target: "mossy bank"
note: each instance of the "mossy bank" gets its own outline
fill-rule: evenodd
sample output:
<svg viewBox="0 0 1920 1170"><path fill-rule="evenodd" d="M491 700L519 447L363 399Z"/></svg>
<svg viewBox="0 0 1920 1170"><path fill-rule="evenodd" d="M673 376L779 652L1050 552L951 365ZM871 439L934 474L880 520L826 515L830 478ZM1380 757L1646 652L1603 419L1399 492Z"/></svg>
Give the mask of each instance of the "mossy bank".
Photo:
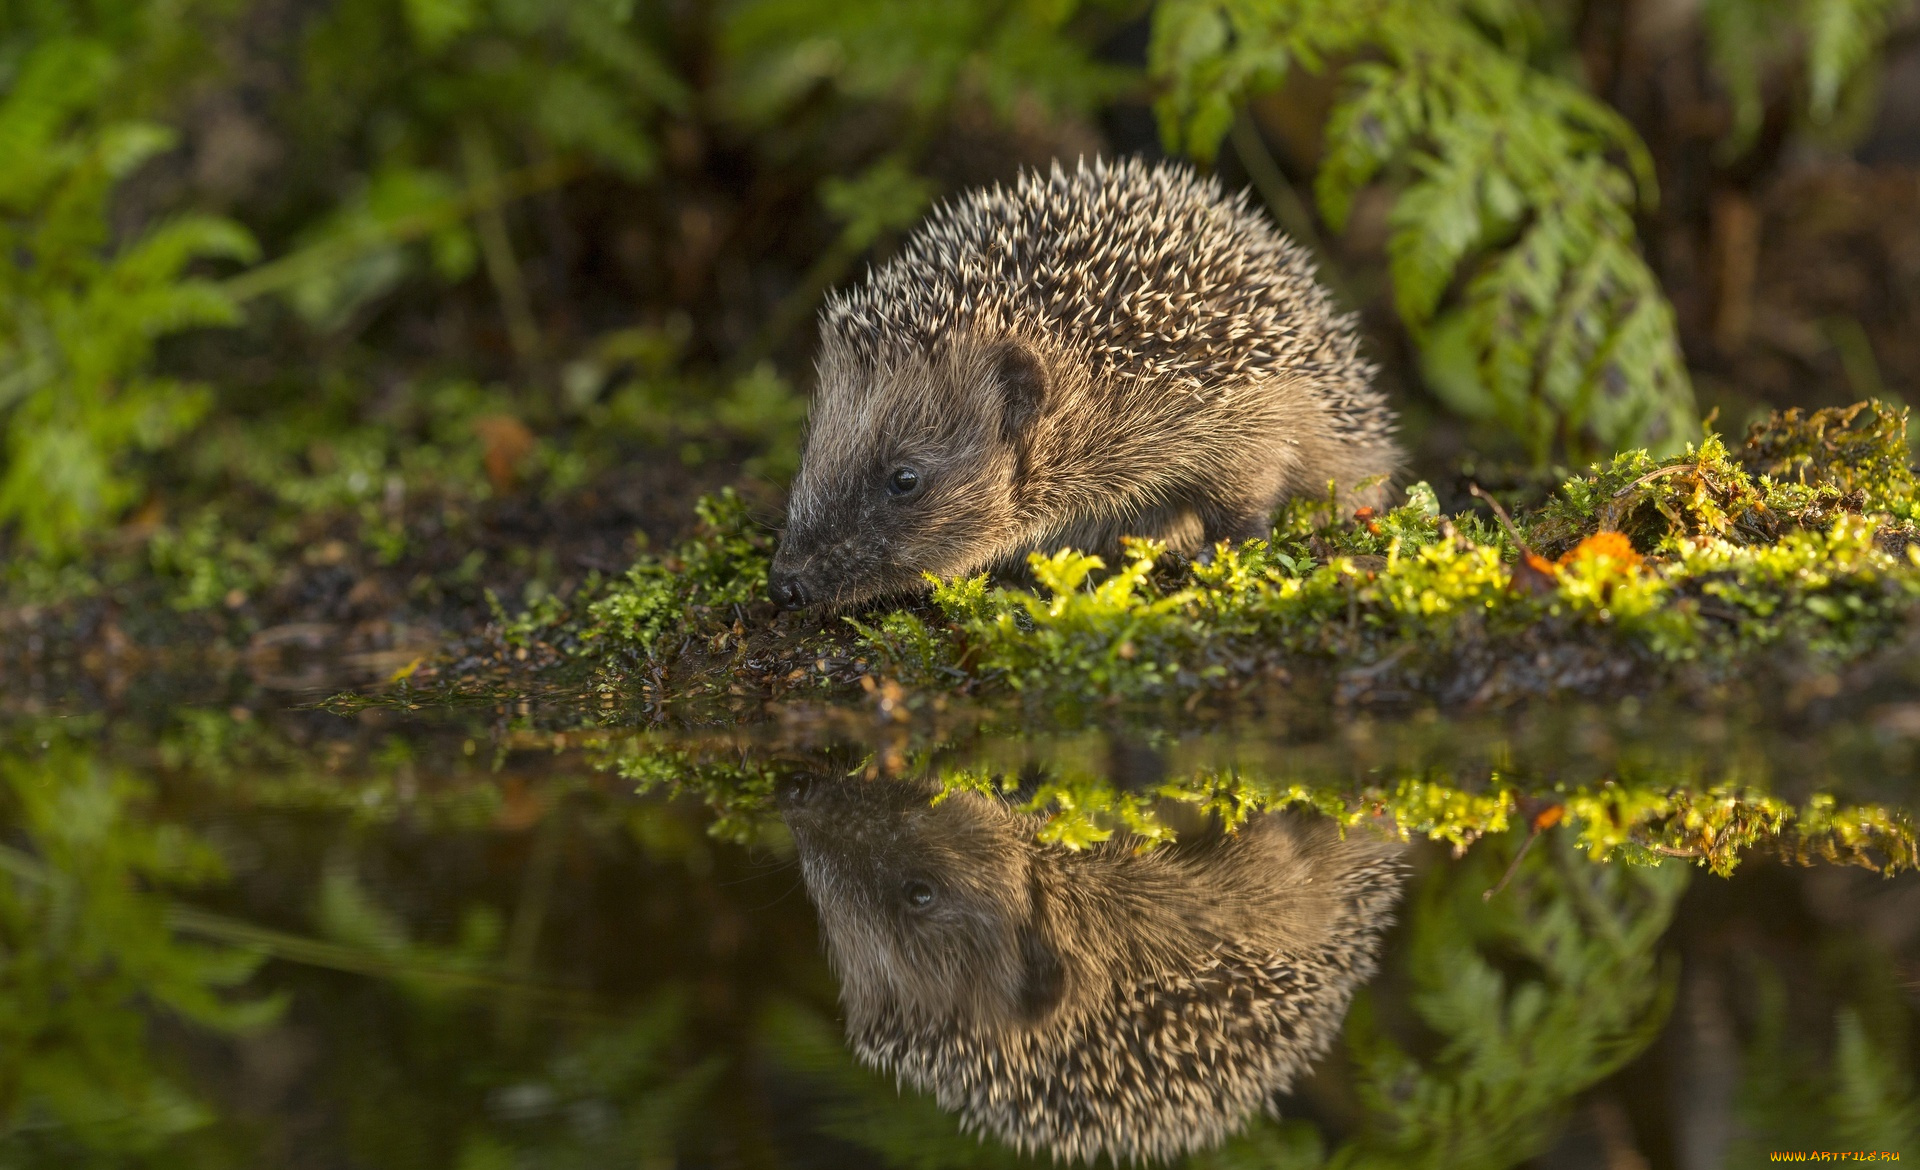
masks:
<svg viewBox="0 0 1920 1170"><path fill-rule="evenodd" d="M978 577L929 583L929 593L842 617L778 614L763 594L773 534L729 491L702 501L698 533L672 552L495 622L480 643L411 675L408 686L486 691L504 682L497 672L575 681L596 691L604 707L693 720L796 699L871 699L896 715L967 701L1008 702L1049 717L1115 704L1175 705L1190 713L1273 692L1319 692L1341 703L1483 705L1534 696L1651 693L1679 685L1702 697L1761 672L1820 682L1905 638L1920 606L1920 558L1904 411L1869 402L1842 410L1778 414L1732 445L1715 435L1666 460L1631 452L1567 478L1545 503L1496 517L1482 505L1444 515L1433 488L1414 483L1398 509L1348 511L1331 498L1289 506L1267 539L1218 546L1198 562L1173 558L1151 542L1135 542L1117 566L1070 549L1032 557L1025 581Z"/></svg>

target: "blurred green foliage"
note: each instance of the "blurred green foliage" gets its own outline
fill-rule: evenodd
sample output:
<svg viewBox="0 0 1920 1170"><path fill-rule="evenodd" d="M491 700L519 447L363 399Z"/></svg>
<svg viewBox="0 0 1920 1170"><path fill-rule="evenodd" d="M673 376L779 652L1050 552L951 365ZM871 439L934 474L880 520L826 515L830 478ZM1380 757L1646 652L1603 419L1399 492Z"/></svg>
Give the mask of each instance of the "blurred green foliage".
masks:
<svg viewBox="0 0 1920 1170"><path fill-rule="evenodd" d="M1904 0L1834 0L1822 3L1780 3L1773 0L1710 0L1701 9L1712 65L1733 98L1733 126L1721 149L1734 155L1750 147L1760 131L1765 113L1763 87L1785 67L1796 74L1797 114L1815 127L1830 127L1835 121L1859 122L1870 115L1876 55L1895 18L1905 7Z"/></svg>
<svg viewBox="0 0 1920 1170"><path fill-rule="evenodd" d="M15 47L12 78L0 108L0 241L10 260L0 271L0 420L4 420L6 465L0 476L0 524L11 523L29 550L59 555L140 498L142 486L129 465L129 454L160 449L186 433L210 405L205 389L152 373L154 341L178 330L235 323L239 307L213 282L184 275L190 263L209 256L251 261L258 253L251 236L229 220L185 215L150 225L130 238L112 241L107 212L116 183L174 143L172 133L160 125L110 115L111 86L121 65L109 44L77 37L51 37Z"/></svg>
<svg viewBox="0 0 1920 1170"><path fill-rule="evenodd" d="M1009 4L983 4L965 0L906 5L877 0L850 3L831 0L744 0L729 6L724 19L726 42L742 73L736 106L743 115L766 115L802 99L810 87L823 80L852 97L898 101L930 118L941 116L960 92L978 93L1007 113L1024 101L1038 101L1056 108L1087 110L1123 91L1133 81L1125 68L1101 62L1077 32L1076 18L1101 9L1124 14L1131 6L1111 0L1017 0Z"/></svg>

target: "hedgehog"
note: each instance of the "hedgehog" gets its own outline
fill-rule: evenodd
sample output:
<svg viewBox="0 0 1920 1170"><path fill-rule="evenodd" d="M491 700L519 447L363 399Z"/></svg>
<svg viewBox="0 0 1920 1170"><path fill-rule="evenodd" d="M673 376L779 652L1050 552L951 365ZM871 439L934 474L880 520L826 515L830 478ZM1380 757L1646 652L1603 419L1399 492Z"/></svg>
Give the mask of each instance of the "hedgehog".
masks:
<svg viewBox="0 0 1920 1170"><path fill-rule="evenodd" d="M1274 1113L1276 1097L1330 1047L1355 988L1369 978L1405 872L1400 846L1368 832L1345 836L1326 819L1263 813L1233 833L1205 832L1144 853L1116 839L1077 851L1035 840L1040 820L989 797L908 782L834 778L793 785L780 799L841 991L848 1043L858 1059L932 1096L970 1132L990 1134L1020 1151L1091 1162L1104 1154L1116 1163L1170 1160L1223 1141L1258 1112Z"/></svg>
<svg viewBox="0 0 1920 1170"><path fill-rule="evenodd" d="M1380 503L1400 462L1390 413L1361 351L1353 317L1337 313L1304 250L1280 234L1248 201L1182 164L1127 160L1024 173L1011 187L974 190L938 208L861 286L830 296L822 310L816 394L768 590L782 607L844 607L984 570L1018 570L1027 553L1069 547L1112 553L1127 535L1157 539L1179 555L1205 555L1217 542L1266 537L1275 507L1293 495L1338 493L1354 507Z"/></svg>

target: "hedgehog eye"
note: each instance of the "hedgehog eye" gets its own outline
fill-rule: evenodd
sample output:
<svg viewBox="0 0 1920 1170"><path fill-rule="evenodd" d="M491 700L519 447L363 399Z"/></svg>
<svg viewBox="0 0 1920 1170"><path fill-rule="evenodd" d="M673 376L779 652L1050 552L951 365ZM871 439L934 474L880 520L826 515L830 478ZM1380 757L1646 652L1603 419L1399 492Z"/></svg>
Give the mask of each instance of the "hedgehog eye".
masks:
<svg viewBox="0 0 1920 1170"><path fill-rule="evenodd" d="M912 467L901 466L892 471L887 480L888 493L895 497L904 497L914 493L920 488L921 478L920 473Z"/></svg>
<svg viewBox="0 0 1920 1170"><path fill-rule="evenodd" d="M915 910L924 910L935 902L935 892L929 883L918 880L909 880L903 883L901 891L903 899L909 907Z"/></svg>

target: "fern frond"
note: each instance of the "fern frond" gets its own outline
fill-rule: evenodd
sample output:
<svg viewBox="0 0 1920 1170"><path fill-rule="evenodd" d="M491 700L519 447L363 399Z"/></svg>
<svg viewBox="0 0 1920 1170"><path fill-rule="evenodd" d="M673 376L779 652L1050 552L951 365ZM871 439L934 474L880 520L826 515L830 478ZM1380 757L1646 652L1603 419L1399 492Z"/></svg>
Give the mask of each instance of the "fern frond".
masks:
<svg viewBox="0 0 1920 1170"><path fill-rule="evenodd" d="M1764 87L1768 76L1803 66L1805 78L1805 115L1816 127L1835 120L1846 86L1871 65L1900 14L1912 7L1912 0L1706 0L1701 12L1709 60L1732 105L1733 125L1719 147L1724 155L1735 156L1747 150L1757 138L1765 113Z"/></svg>
<svg viewBox="0 0 1920 1170"><path fill-rule="evenodd" d="M1626 120L1587 91L1529 65L1523 55L1542 32L1540 9L1514 0L1377 0L1335 5L1314 0L1262 5L1229 0L1174 0L1158 8L1151 66L1168 85L1159 108L1168 144L1205 157L1216 147L1234 102L1281 79L1294 66L1311 69L1336 56L1370 55L1344 69L1345 93L1328 120L1328 150L1316 178L1316 195L1327 222L1342 229L1360 190L1383 179L1398 185L1388 248L1397 311L1416 343L1451 366L1434 374L1438 393L1483 418L1498 419L1543 463L1558 449L1578 460L1628 446L1674 449L1694 431L1692 398L1672 314L1653 273L1638 253L1633 215L1658 197L1650 155Z"/></svg>
<svg viewBox="0 0 1920 1170"><path fill-rule="evenodd" d="M1876 55L1898 13L1910 6L1910 0L1801 0L1801 19L1807 30L1807 66L1810 111L1815 121L1824 121L1833 116L1844 84Z"/></svg>

